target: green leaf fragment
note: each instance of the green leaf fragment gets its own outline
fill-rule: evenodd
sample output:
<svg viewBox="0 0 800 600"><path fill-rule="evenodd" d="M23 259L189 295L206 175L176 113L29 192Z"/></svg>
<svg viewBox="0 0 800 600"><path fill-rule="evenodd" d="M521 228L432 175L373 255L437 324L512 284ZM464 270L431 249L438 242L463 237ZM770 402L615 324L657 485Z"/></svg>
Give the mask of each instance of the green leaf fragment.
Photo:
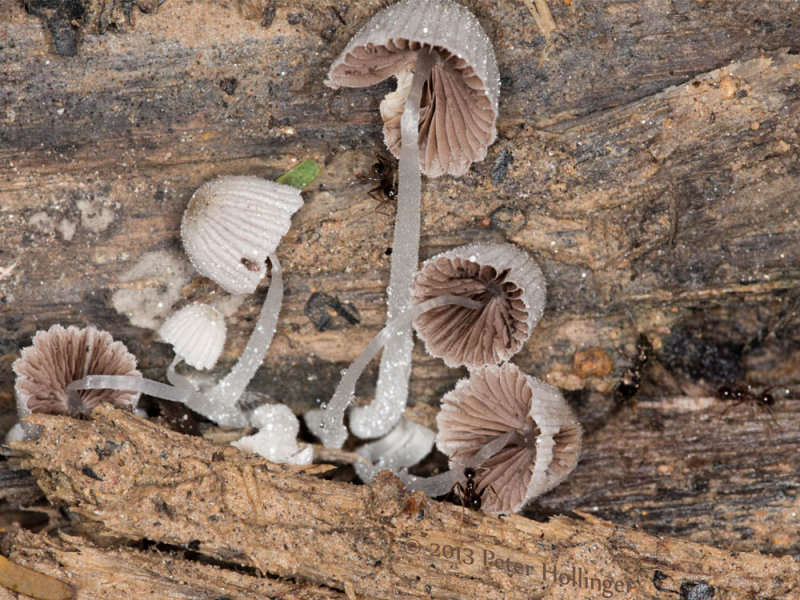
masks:
<svg viewBox="0 0 800 600"><path fill-rule="evenodd" d="M315 160L309 159L297 165L277 179L278 183L288 185L301 190L315 179L316 179L321 172Z"/></svg>

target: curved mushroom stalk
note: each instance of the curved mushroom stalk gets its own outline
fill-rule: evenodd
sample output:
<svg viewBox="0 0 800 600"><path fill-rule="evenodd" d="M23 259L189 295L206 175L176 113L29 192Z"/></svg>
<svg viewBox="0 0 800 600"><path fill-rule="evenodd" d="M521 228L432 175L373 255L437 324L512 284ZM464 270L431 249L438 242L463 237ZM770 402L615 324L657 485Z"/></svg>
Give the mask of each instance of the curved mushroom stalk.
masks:
<svg viewBox="0 0 800 600"><path fill-rule="evenodd" d="M267 295L258 319L245 349L237 362L229 373L204 397L209 401L198 408L193 408L219 425L228 426L240 426L247 423L247 418L238 405L238 400L262 363L274 335L283 297L282 270L276 254L272 253L268 256L272 266L272 277Z"/></svg>
<svg viewBox="0 0 800 600"><path fill-rule="evenodd" d="M332 448L341 448L347 438L348 432L343 422L345 409L353 402L355 387L359 377L368 364L387 343L391 339L404 329L410 327L412 320L426 311L449 304L456 304L474 310L481 308L483 303L458 296L447 295L431 299L416 305L388 323L386 327L374 337L344 373L330 402L324 408L311 410L305 413L304 418L311 432L321 440L324 446Z"/></svg>
<svg viewBox="0 0 800 600"><path fill-rule="evenodd" d="M435 437L435 433L430 429L406 418L402 417L390 433L376 441L365 444L357 449L356 453L364 457L369 461L369 465L359 462L353 463L356 473L366 483L373 482L378 473L384 470L388 470L397 473L401 469L407 468L417 464L427 456L433 448Z"/></svg>
<svg viewBox="0 0 800 600"><path fill-rule="evenodd" d="M416 66L401 120L402 147L399 161L398 198L389 286L387 290L387 322L408 308L411 298L411 283L419 261L418 253L420 230L421 179L419 141L419 122L420 104L423 87L429 76L437 56L430 48L425 47L417 52ZM353 410L350 417L350 426L354 434L363 438L377 437L386 434L397 422L406 405L411 368L411 354L413 347L412 327L410 322L386 343L381 359L375 397L371 405Z"/></svg>

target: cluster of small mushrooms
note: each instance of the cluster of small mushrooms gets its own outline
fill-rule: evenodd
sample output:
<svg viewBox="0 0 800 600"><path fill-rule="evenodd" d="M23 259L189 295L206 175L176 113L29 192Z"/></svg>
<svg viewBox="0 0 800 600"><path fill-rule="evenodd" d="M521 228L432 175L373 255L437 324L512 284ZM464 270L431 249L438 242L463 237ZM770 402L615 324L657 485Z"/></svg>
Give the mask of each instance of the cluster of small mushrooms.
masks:
<svg viewBox="0 0 800 600"><path fill-rule="evenodd" d="M386 145L399 160L398 203L388 297L387 324L345 372L330 402L303 415L308 426L326 447L341 448L351 434L366 441L356 451L367 460L354 463L360 478L370 482L380 470L391 469L412 489L440 497L465 480L465 467L477 470L476 487L488 512L511 513L561 482L576 465L581 445L581 428L559 390L524 373L508 361L530 337L545 308L545 284L541 270L525 252L508 244L472 244L432 257L418 270L421 176L463 175L474 161L482 160L495 136L500 79L491 43L472 13L451 0L403 0L377 13L349 43L330 69L326 83L333 88L371 86L394 75L398 87L380 103ZM159 333L176 354L165 375L170 384L144 379L136 369L136 358L106 332L56 325L37 334L14 365L19 417L39 410L80 417L101 401L134 408L141 393L182 403L220 426L255 427L259 431L234 443L243 450L258 453L273 461L307 465L313 458L313 446L298 447L299 422L288 406L265 404L251 411L241 402L245 389L262 362L274 334L283 296L281 269L275 250L290 227L291 215L304 204L298 188L254 177L228 176L208 182L195 191L184 214L181 231L184 248L196 270L232 294L253 293L271 266L269 292L244 352L229 373L213 385L203 386L175 370L179 362L200 370L214 367L227 336L223 315L210 305L190 304L164 321ZM442 358L449 367L467 366L470 375L443 397L436 432L402 416L406 405L411 367L412 326L430 354ZM372 358L383 350L375 398L370 404L353 408L344 422L360 374ZM449 457L451 470L428 478L414 477L406 471L429 454L434 444ZM23 420L14 436L35 436Z"/></svg>

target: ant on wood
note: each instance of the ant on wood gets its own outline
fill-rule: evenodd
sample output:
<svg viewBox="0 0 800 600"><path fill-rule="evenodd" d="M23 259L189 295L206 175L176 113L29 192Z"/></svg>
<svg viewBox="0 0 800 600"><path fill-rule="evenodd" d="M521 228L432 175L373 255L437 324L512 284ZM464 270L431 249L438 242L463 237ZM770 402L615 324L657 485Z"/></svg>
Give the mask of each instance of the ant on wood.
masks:
<svg viewBox="0 0 800 600"><path fill-rule="evenodd" d="M716 389L715 398L722 401L732 402L724 409L723 414L731 407L747 401L751 406L756 405L761 407L766 410L774 424L779 428L781 428L774 416L770 408L776 401L776 397L769 391L778 386L772 386L756 394L749 386L745 387L738 385L724 385Z"/></svg>
<svg viewBox="0 0 800 600"><path fill-rule="evenodd" d="M613 389L613 397L616 405L620 407L634 398L638 392L641 385L642 377L642 371L645 365L649 360L653 350L652 344L644 334L640 334L637 341L637 350L631 366L626 369L622 376Z"/></svg>
<svg viewBox="0 0 800 600"><path fill-rule="evenodd" d="M467 482L463 485L459 482L455 483L450 493L458 496L456 499L457 503L476 512L481 510L482 504L482 493L476 489L476 481L477 473L475 468L471 467L465 467L463 472ZM491 490L497 497L497 493L490 484L486 489Z"/></svg>
<svg viewBox="0 0 800 600"><path fill-rule="evenodd" d="M377 155L377 161L372 166L370 175L355 174L358 178L368 182L376 183L378 184L367 193L378 202L377 211L382 206L396 199L397 197L397 170L395 164L383 155Z"/></svg>

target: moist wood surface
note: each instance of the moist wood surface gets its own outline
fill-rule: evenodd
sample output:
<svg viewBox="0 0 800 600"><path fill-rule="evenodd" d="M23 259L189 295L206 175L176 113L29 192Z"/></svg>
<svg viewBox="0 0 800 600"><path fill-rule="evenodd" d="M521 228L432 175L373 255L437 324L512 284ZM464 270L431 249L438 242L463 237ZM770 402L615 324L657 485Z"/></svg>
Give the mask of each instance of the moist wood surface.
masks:
<svg viewBox="0 0 800 600"><path fill-rule="evenodd" d="M549 283L546 315L515 362L528 372L564 388L588 431L583 459L573 477L532 511L584 510L617 522L734 550L798 555L798 394L780 397L769 413L745 403L727 409L712 397L718 385L747 381L761 387L797 385L800 360L800 200L798 196L800 103L800 18L793 2L654 1L624 2L549 2L558 31L544 39L523 2L469 3L494 43L502 79L498 140L465 177L423 181L422 258L467 242L509 240L532 252ZM281 246L287 292L275 341L253 387L301 412L332 393L340 371L383 325L394 209L377 205L361 178L383 150L377 106L391 83L364 90L329 90L321 84L329 64L380 2L167 2L151 15L134 10L134 26L97 36L99 14L90 10L77 34L76 56L60 56L43 21L12 1L0 4L0 270L0 393L7 427L13 420L13 361L37 329L56 323L97 325L127 343L147 376L162 379L171 355L153 331L171 309L193 300L215 299L228 312L229 340L218 373L226 371L241 351L264 296L227 302L212 284L195 276L181 251L178 231L181 214L193 190L215 174L251 174L275 178L301 159L314 158L324 167ZM416 346L411 392L417 415L430 418L438 400L464 373L447 369ZM609 395L644 332L654 344L637 407L616 410ZM361 394L372 392L368 376Z"/></svg>

